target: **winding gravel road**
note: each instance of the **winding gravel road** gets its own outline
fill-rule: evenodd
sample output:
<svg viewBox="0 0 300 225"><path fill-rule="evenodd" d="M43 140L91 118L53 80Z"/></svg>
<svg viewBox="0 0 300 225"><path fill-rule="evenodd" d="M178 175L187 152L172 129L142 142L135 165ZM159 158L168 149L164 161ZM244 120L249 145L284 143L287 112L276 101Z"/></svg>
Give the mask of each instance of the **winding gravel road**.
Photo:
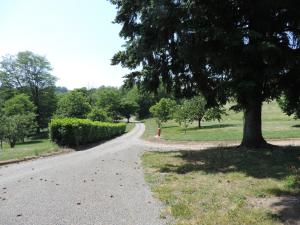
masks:
<svg viewBox="0 0 300 225"><path fill-rule="evenodd" d="M152 197L149 187L145 183L142 169L140 165L139 156L147 147L139 138L144 131L144 124L137 124L131 132L122 136L86 151L78 152L15 164L0 168L0 225L154 225L167 224L166 220L160 218L161 204Z"/></svg>

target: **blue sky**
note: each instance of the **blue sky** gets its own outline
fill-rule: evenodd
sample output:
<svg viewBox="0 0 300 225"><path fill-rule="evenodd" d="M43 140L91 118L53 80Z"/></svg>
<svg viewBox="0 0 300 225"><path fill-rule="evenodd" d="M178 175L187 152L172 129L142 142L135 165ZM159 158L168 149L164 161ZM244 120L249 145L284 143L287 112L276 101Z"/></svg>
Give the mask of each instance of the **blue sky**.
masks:
<svg viewBox="0 0 300 225"><path fill-rule="evenodd" d="M110 66L110 60L116 51L121 50L121 46L124 42L118 35L121 26L112 23L116 13L115 7L106 0L0 0L0 56L7 54L15 54L20 51L29 50L47 57L53 68L53 74L59 79L57 85L68 87L70 89L81 87L97 87L102 85L119 86L122 84L122 77L128 71L117 66Z"/></svg>

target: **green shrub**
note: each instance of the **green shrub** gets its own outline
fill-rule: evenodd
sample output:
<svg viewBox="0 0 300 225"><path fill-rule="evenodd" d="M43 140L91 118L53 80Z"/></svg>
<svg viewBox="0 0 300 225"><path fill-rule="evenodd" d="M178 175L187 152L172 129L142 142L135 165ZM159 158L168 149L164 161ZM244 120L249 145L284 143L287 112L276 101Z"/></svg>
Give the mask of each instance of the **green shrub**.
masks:
<svg viewBox="0 0 300 225"><path fill-rule="evenodd" d="M63 119L54 119L49 123L50 134L51 140L62 146L77 146L85 144L93 143L111 138L120 135L124 133L126 129L126 124L122 123L112 123L100 122L96 121L94 122L90 120L86 119L65 118Z"/></svg>

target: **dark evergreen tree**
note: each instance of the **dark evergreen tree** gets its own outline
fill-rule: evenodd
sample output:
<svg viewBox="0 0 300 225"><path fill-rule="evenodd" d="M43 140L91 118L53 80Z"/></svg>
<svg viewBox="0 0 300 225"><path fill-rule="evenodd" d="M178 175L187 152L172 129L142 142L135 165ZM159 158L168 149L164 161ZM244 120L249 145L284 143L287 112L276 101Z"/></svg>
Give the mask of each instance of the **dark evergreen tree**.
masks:
<svg viewBox="0 0 300 225"><path fill-rule="evenodd" d="M125 50L117 53L112 60L113 64L119 64L132 70L126 77L126 82L141 84L151 90L157 89L162 81L168 90L172 90L179 95L186 97L201 92L205 95L209 105L224 104L230 99L234 98L237 103L235 110L244 110L244 130L242 146L251 147L263 147L268 146L262 135L261 111L263 102L277 98L283 93L298 97L291 85L299 79L300 65L300 2L295 0L165 0L111 0L118 10L115 22L122 25L120 36L126 40Z"/></svg>

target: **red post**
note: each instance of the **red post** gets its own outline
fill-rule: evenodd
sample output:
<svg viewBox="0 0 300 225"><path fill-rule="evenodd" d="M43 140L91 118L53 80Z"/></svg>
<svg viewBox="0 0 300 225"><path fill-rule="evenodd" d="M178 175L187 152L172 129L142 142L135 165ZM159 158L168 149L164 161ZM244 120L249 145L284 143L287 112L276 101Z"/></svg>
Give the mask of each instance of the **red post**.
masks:
<svg viewBox="0 0 300 225"><path fill-rule="evenodd" d="M157 131L157 137L160 138L161 134L161 128L158 128Z"/></svg>

